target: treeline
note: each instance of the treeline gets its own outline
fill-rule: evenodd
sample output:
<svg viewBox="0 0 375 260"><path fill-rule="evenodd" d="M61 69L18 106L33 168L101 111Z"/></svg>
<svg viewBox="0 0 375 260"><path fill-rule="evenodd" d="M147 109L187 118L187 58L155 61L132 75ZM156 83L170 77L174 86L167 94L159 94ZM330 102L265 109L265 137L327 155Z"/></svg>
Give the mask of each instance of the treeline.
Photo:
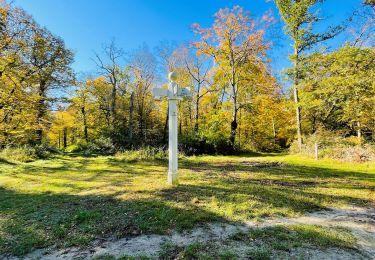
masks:
<svg viewBox="0 0 375 260"><path fill-rule="evenodd" d="M296 138L300 150L309 137L328 132L343 138L354 136L361 142L372 142L375 138L375 51L371 39L374 17L374 2L366 1L361 9L344 24L330 27L325 32L315 33L315 24L320 20L312 9L319 1L276 0L276 4L286 25L285 32L292 39L294 51L290 56L293 66L285 74L292 86L289 92L282 87L271 69L269 53L273 45L266 33L277 22L273 16L266 14L256 19L240 7L219 10L211 27L203 28L198 24L191 25L197 38L190 43L178 46L163 42L152 52L146 45L126 55L113 41L92 57L99 73L79 81L71 68L73 53L66 47L61 39L39 25L21 9L7 4L1 5L0 110L0 146L38 145L45 144L70 151L83 150L106 153L145 146L164 146L168 141L167 100L156 101L152 96L152 88L162 85L168 71L178 72L178 84L183 87L191 87L193 98L179 102L179 129L180 149L188 154L201 153L230 153L236 150L250 150L273 151L288 147ZM358 33L346 40L342 47L331 51L322 50L320 43L327 41L346 31L355 25Z"/></svg>

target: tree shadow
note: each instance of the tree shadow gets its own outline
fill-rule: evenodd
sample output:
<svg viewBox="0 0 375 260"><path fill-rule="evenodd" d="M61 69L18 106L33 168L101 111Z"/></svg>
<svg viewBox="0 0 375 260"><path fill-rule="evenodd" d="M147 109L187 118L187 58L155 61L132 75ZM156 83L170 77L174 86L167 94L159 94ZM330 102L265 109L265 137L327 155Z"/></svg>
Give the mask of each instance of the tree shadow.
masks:
<svg viewBox="0 0 375 260"><path fill-rule="evenodd" d="M0 164L15 165L16 165L16 163L9 161L3 158L0 158Z"/></svg>
<svg viewBox="0 0 375 260"><path fill-rule="evenodd" d="M211 163L205 162L200 162L184 161L180 163L180 168L183 169L192 170L198 172L205 172L209 171L222 173L235 172L260 173L264 173L270 176L281 176L286 177L291 180L306 179L317 180L317 178L328 179L328 178L342 180L343 177L349 184L348 180L355 181L360 181L371 182L375 187L375 173L369 173L362 171L343 170L321 167L296 165L277 162L250 161L236 162L215 162Z"/></svg>
<svg viewBox="0 0 375 260"><path fill-rule="evenodd" d="M22 256L34 248L46 247L55 243L61 247L87 245L91 240L113 237L124 237L147 233L168 233L174 230L189 229L204 222L246 220L259 217L288 216L323 209L331 203L347 204L352 203L363 205L374 203L375 198L360 199L354 194L322 194L317 188L349 189L374 190L375 175L370 173L332 169L319 167L260 162L215 162L211 163L182 160L181 167L181 185L172 187L158 186L154 189L144 189L133 191L114 189L114 187L132 183L139 176L150 178L165 170L166 165L164 161L139 162L135 163L117 161L110 158L104 160L104 168L94 169L88 167L91 162L88 157L76 162L63 158L57 166L24 164L20 166L24 172L12 174L11 177L24 184L29 183L39 177L54 174L47 184L67 188L77 195L55 192L22 193L0 187L0 253L10 253ZM88 188L76 183L77 179L81 182L92 182L97 181L95 189ZM73 167L76 172L89 173L81 178L79 174L69 175ZM97 194L91 195L78 195L84 189ZM102 188L111 191L111 195L99 194ZM117 179L118 175L124 178Z"/></svg>
<svg viewBox="0 0 375 260"><path fill-rule="evenodd" d="M112 196L93 195L87 196L47 193L20 193L0 187L0 254L24 255L34 249L46 247L56 243L58 247L75 246L84 246L94 239L118 238L143 234L166 234L176 230L183 230L192 228L198 224L215 221L226 221L225 219L214 213L194 205L174 206L167 202L156 198L150 199L144 199L122 200Z"/></svg>

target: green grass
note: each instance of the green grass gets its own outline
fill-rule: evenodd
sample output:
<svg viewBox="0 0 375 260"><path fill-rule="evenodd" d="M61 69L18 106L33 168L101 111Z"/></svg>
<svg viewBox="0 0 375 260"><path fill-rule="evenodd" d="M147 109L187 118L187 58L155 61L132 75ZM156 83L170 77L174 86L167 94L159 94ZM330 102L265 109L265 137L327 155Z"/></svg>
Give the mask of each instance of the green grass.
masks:
<svg viewBox="0 0 375 260"><path fill-rule="evenodd" d="M239 232L226 239L219 241L211 240L205 243L195 242L189 245L182 247L169 243L164 244L158 259L252 259L258 260L276 259L287 259L292 250L298 248L323 249L333 248L356 252L359 257L360 253L354 246L356 243L356 239L348 230L331 226L331 228L313 225L297 224L292 225L281 225L263 228L252 228L247 233ZM299 259L298 255L294 255L295 259ZM302 260L305 257L301 256Z"/></svg>
<svg viewBox="0 0 375 260"><path fill-rule="evenodd" d="M353 249L356 242L356 240L352 234L348 230L340 228L328 228L320 226L305 224L297 224L293 225L282 226L282 225L260 229L252 229L249 233L242 237L243 240L261 240L263 245L266 245L275 250L291 251L290 249L303 246L307 244L323 249L332 247L341 248Z"/></svg>
<svg viewBox="0 0 375 260"><path fill-rule="evenodd" d="M216 221L244 221L276 216L294 216L328 207L344 207L349 204L373 205L375 201L375 164L344 164L328 160L317 161L290 155L265 154L255 157L223 156L207 156L183 158L180 162L180 186L170 187L166 182L167 163L163 161L133 162L114 157L95 157L61 156L48 160L40 160L29 163L11 163L0 160L0 254L23 255L35 248L40 248L55 244L60 247L83 246L96 238L132 236L145 233L167 234L174 230L190 229L199 224Z"/></svg>

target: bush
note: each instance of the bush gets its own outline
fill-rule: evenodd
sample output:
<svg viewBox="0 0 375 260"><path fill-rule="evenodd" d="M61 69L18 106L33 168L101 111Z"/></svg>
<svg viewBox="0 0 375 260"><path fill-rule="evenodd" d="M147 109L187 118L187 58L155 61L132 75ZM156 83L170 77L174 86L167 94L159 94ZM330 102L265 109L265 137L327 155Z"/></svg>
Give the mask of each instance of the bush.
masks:
<svg viewBox="0 0 375 260"><path fill-rule="evenodd" d="M19 147L7 147L0 151L0 158L2 158L8 161L25 162L29 162L33 161L38 158L37 157L34 150L31 147L27 146L23 146Z"/></svg>
<svg viewBox="0 0 375 260"><path fill-rule="evenodd" d="M300 152L297 140L293 142L289 149L290 153L295 154L299 153L311 157L315 157L315 145L317 142L318 146L319 157L335 159L346 162L365 162L375 160L375 146L368 144L362 144L362 140L360 140L356 137L351 136L351 137L344 138L333 132L324 131L314 135L309 136L304 138L304 143Z"/></svg>
<svg viewBox="0 0 375 260"><path fill-rule="evenodd" d="M52 148L45 144L40 144L42 145L31 146L27 145L14 147L7 147L0 151L0 157L8 161L23 162L29 162L33 161L37 159L46 159L51 156L52 153L57 153L58 151L56 149Z"/></svg>
<svg viewBox="0 0 375 260"><path fill-rule="evenodd" d="M161 148L148 147L144 147L137 150L130 150L119 152L116 154L116 158L121 160L128 161L135 161L162 160L166 160L168 157L168 151L160 147Z"/></svg>
<svg viewBox="0 0 375 260"><path fill-rule="evenodd" d="M282 150L282 149L279 143L279 140L275 140L273 137L269 137L265 136L261 137L261 135L256 136L258 137L253 138L243 145L242 146L241 148L245 150L249 150L263 152L277 152Z"/></svg>
<svg viewBox="0 0 375 260"><path fill-rule="evenodd" d="M71 153L79 152L85 150L83 149L78 145L76 144L72 144L74 145L69 145L65 150L66 152Z"/></svg>
<svg viewBox="0 0 375 260"><path fill-rule="evenodd" d="M352 162L357 163L371 161L375 159L375 147L368 144L364 144L366 145L357 145L353 146L343 145L338 145L333 147L327 148L324 150L322 155L325 157L336 159L347 162Z"/></svg>
<svg viewBox="0 0 375 260"><path fill-rule="evenodd" d="M235 151L229 142L228 139L224 137L222 138L211 139L194 134L189 135L185 135L180 138L179 143L179 151L188 156L194 155L209 154L233 154Z"/></svg>
<svg viewBox="0 0 375 260"><path fill-rule="evenodd" d="M52 153L58 153L58 150L54 148L49 146L46 144L40 144L42 145L37 145L33 147L34 151L35 154L37 158L42 159L46 159L50 157Z"/></svg>
<svg viewBox="0 0 375 260"><path fill-rule="evenodd" d="M96 139L91 143L87 145L87 149L84 152L87 154L94 154L109 155L113 155L116 151L116 149L110 138L105 138L101 137L97 139Z"/></svg>

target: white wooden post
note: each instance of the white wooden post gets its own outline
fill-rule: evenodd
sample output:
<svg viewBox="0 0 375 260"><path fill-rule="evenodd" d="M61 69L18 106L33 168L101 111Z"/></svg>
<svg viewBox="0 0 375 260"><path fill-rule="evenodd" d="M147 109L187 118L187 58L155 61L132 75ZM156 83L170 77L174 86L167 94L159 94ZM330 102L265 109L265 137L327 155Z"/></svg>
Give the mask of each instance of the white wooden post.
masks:
<svg viewBox="0 0 375 260"><path fill-rule="evenodd" d="M169 100L169 160L168 179L168 183L174 185L178 184L178 133L177 129L178 123L178 119L177 114L178 116L177 100L178 102L177 95L177 85L170 76L169 93L170 93Z"/></svg>
<svg viewBox="0 0 375 260"><path fill-rule="evenodd" d="M175 72L170 72L168 76L169 80L169 86L168 90L161 88L153 88L153 94L156 99L159 99L163 97L168 97L169 107L168 115L169 121L169 156L168 179L168 183L174 185L178 184L178 133L177 129L178 123L178 113L177 102L185 97L190 97L192 92L187 88L179 88L175 82L177 76Z"/></svg>

